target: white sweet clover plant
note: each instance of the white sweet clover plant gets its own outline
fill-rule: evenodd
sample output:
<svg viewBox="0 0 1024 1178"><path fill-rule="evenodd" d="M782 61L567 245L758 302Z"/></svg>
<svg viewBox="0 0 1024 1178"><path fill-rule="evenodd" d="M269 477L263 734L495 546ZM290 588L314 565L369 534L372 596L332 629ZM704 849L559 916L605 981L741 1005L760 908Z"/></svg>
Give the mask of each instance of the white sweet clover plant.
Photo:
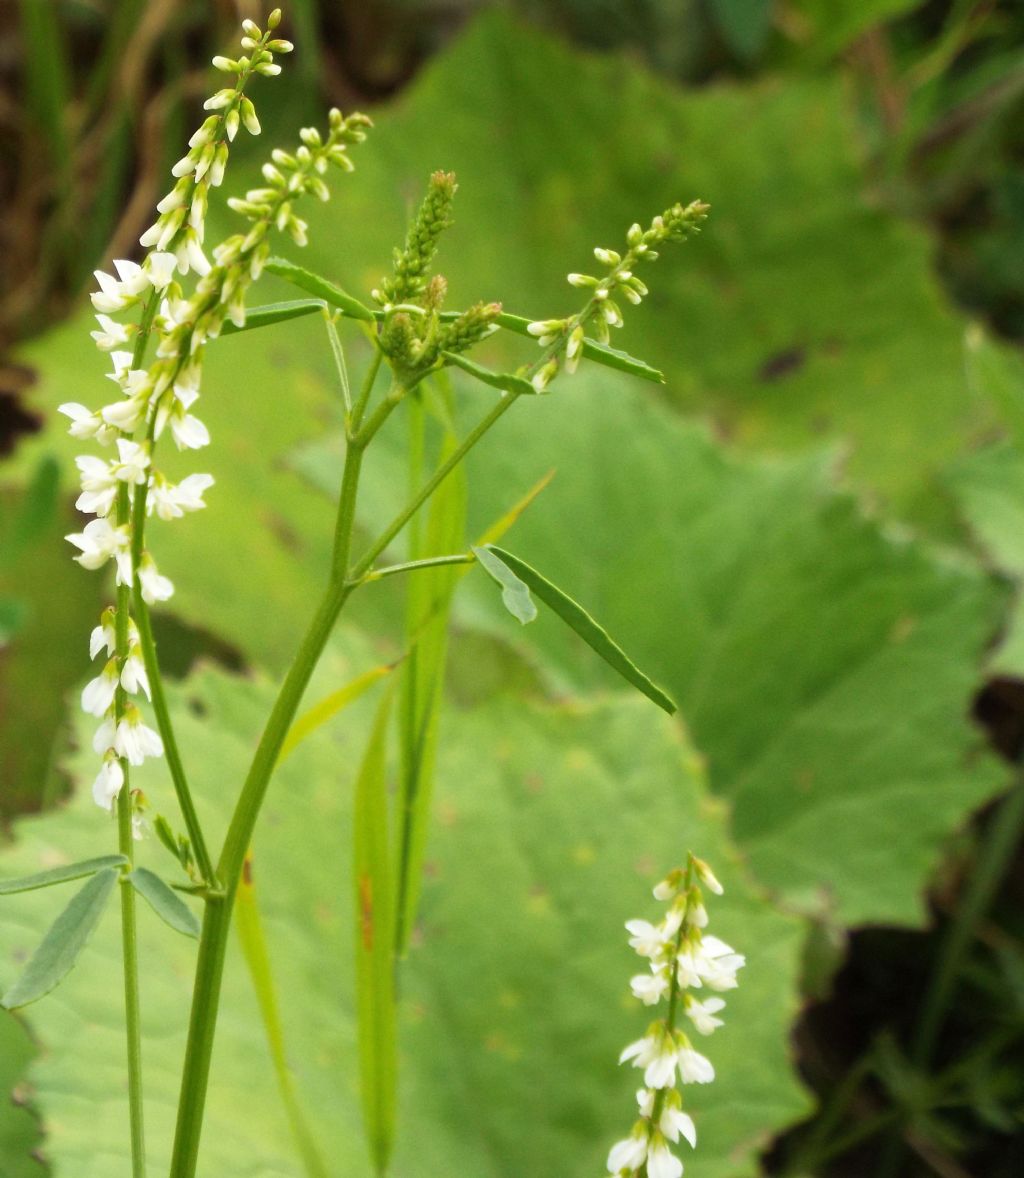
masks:
<svg viewBox="0 0 1024 1178"><path fill-rule="evenodd" d="M293 726L307 685L340 613L355 590L387 576L476 562L501 586L503 602L524 623L536 615L531 590L629 682L670 713L675 705L578 604L519 558L489 542L465 552L419 553L410 541L410 560L385 566L378 562L478 441L522 398L546 393L560 372L573 373L584 358L657 381L661 374L608 344L610 328L622 325L621 303L639 304L648 290L634 271L657 258L660 246L695 234L708 211L702 202L673 206L644 227L632 225L623 250L595 249L603 275L569 274L569 284L589 293L582 309L566 317L535 320L509 314L496 302L481 302L461 312L445 311L446 283L430 270L440 237L449 225L457 183L450 173L436 172L391 269L364 304L331 281L270 255L275 232L305 245L308 226L295 209L307 195L327 201L329 169L353 170L348 150L364 140L370 119L331 110L325 131L305 128L294 151L275 150L262 170L263 185L227 202L246 226L208 251L204 229L209 198L224 180L230 148L240 129L259 135L260 124L246 88L256 75L275 77L292 44L275 34L282 15L275 9L263 29L245 20L239 58L216 57L212 64L234 80L206 101L207 116L174 169L175 185L157 205L158 217L141 237L142 261L116 260L111 273L97 272L95 344L110 357L116 397L94 409L76 401L60 406L73 436L102 449L76 458L82 486L76 507L90 520L68 537L81 567L99 571L112 565L116 593L89 637L89 657L103 662L82 692L82 708L98 722L92 744L99 761L91 791L97 805L116 814L117 853L0 884L9 892L86 879L2 1003L19 1008L51 991L72 965L115 882L120 882L132 1178L146 1174L135 894L141 892L172 927L200 938L170 1178L195 1178L231 915L253 833L275 766L304 725ZM320 602L276 698L216 859L200 823L164 694L149 608L170 599L175 588L150 551L149 523L175 520L202 509L215 478L199 470L173 483L160 469L158 447L169 438L178 450L199 451L212 440L197 411L206 350L218 335L321 312L342 383L346 443L330 573ZM697 1000L692 989L728 990L744 959L708 935L700 885L720 891L710 869L693 857L655 890L669 910L659 925L630 921L631 945L649 961L650 971L633 979L632 992L647 1005L668 1002L667 1015L622 1054L645 1072L638 1121L630 1136L613 1147L608 1166L612 1174L675 1178L683 1167L668 1148L682 1137L694 1144L696 1131L674 1084L710 1081L714 1071L678 1025L684 1016L701 1035L719 1026L720 998ZM437 465L361 555L351 555L363 453L402 403L424 429L422 384L448 367L459 367L497 394L494 405L464 437L449 436ZM132 768L164 754L186 834L177 834L162 816L152 826L190 880L173 886L135 863L135 844L146 828L143 798L131 785ZM393 953L377 977L394 978L414 915L413 858L393 864L364 847L355 852L398 896L393 928L375 940ZM536 339L541 353L513 372L495 372L468 358L467 352L499 328ZM372 346L371 362L355 395L349 389L337 324L345 320L361 328ZM429 790L393 809L397 848L421 846ZM266 268L312 297L246 309L250 289ZM387 1170L393 1116L369 1128L378 1174ZM180 896L183 891L203 903L202 927Z"/></svg>

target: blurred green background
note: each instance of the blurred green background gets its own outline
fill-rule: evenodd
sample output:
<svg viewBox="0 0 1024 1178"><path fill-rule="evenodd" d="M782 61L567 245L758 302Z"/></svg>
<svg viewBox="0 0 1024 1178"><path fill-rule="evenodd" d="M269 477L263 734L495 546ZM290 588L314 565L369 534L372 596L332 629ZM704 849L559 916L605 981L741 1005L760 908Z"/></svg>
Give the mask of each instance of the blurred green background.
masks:
<svg viewBox="0 0 1024 1178"><path fill-rule="evenodd" d="M704 234L651 269L651 295L614 342L666 371L663 388L588 370L508 418L469 463L473 536L555 467L558 474L507 542L579 598L680 701L683 726L659 723L547 620L516 631L475 576L459 589L422 952L404 1003L402 1176L600 1172L604 1150L630 1123L630 1080L612 1065L643 1016L620 1002L630 962L613 944L649 874L671 864L674 846L716 849L736 886L719 906L751 963L721 1041L720 1083L696 1096L703 1140L687 1171L708 1178L772 1175L1008 1177L1024 1170L1024 790L1018 770L1024 736L1024 160L1024 8L1007 0L562 0L500 4L292 0L284 28L298 46L281 79L253 90L265 135L235 152L225 191L241 191L268 151L333 104L371 112L378 126L327 206L313 210L306 264L362 296L378 282L431 170L454 168L461 182L455 226L440 253L454 306L489 297L530 318L566 313L575 304L563 276L669 203L701 197L713 206ZM72 849L99 854L96 809L72 790L90 772L75 704L105 586L73 565L61 536L74 529L74 453L55 405L100 397L105 362L88 341L91 269L132 253L215 80L207 64L257 6L184 0L20 0L1 32L3 206L0 293L0 816L10 837L0 874ZM305 321L224 341L210 351L203 405L215 445L201 457L218 479L207 511L158 537L160 560L179 588L157 636L213 820L314 598L326 556L340 451L340 411L322 328ZM84 960L66 993L0 1024L0 1175L108 1176L126 1171L117 1136L95 1126L120 1097L116 991ZM344 974L348 908L323 882L295 887L309 853L300 808L281 803L268 818L266 916L288 1006L317 1013L291 1026L293 1065L340 1175L364 1172L352 1092L349 984L325 985L321 952ZM273 1093L248 1090L263 1040L240 1020L226 1031L207 1167L223 1175L302 1174ZM166 1135L189 953L154 936L152 1137ZM280 782L285 797L317 781L316 862L332 862L330 831L349 821L337 794L360 744L345 725ZM322 691L388 655L399 601L387 593L357 609L320 677ZM400 499L404 440L397 429L374 458L360 512L368 524ZM6 901L0 951L5 983L47 910ZM478 944L493 870L510 896L495 942ZM459 385L460 425L487 407L478 388ZM521 363L530 353L495 339L494 363ZM232 230L224 209L211 209L210 241ZM240 975L232 999L244 1013L253 1002ZM167 792L156 767L146 794Z"/></svg>

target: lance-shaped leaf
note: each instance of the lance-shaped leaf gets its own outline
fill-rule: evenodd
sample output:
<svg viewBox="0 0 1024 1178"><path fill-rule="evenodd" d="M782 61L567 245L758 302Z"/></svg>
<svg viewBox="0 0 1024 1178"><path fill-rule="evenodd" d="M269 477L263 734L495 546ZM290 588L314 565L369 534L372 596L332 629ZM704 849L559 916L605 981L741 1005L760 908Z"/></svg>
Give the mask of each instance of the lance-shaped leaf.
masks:
<svg viewBox="0 0 1024 1178"><path fill-rule="evenodd" d="M278 758L279 763L289 756L300 743L335 715L360 697L382 678L393 671L397 663L381 664L369 670L327 695L307 710L294 721L283 743Z"/></svg>
<svg viewBox="0 0 1024 1178"><path fill-rule="evenodd" d="M588 338L583 342L583 356L600 364L655 383L665 383L665 378L663 373L645 362L634 357L625 352ZM503 312L495 318L498 325L520 335L529 336L528 327L532 321L525 317Z"/></svg>
<svg viewBox="0 0 1024 1178"><path fill-rule="evenodd" d="M88 859L14 879L0 880L0 895L19 893L46 887L91 876L104 869L125 865L128 861L124 855L115 854Z"/></svg>
<svg viewBox="0 0 1024 1178"><path fill-rule="evenodd" d="M42 997L54 989L74 966L77 958L96 926L118 877L118 870L111 866L95 874L72 899L48 931L21 976L7 992L0 1002L7 1010L22 1007Z"/></svg>
<svg viewBox="0 0 1024 1178"><path fill-rule="evenodd" d="M676 711L676 705L670 696L641 671L600 624L577 602L523 561L507 551L492 545L487 549L474 550L479 559L484 552L502 564L551 609L593 650L625 679L670 715Z"/></svg>
<svg viewBox="0 0 1024 1178"><path fill-rule="evenodd" d="M472 551L482 567L502 589L502 601L509 613L524 625L534 621L537 615L537 609L531 597L529 587L506 563L487 548L473 547Z"/></svg>
<svg viewBox="0 0 1024 1178"><path fill-rule="evenodd" d="M181 934L198 939L200 930L198 920L180 897L157 875L143 866L135 869L125 877L140 895L147 901L157 915L170 927Z"/></svg>
<svg viewBox="0 0 1024 1178"><path fill-rule="evenodd" d="M299 299L260 305L247 310L244 325L238 326L229 320L224 323L221 334L226 336L255 329L306 316L326 309L325 301L318 299Z"/></svg>
<svg viewBox="0 0 1024 1178"><path fill-rule="evenodd" d="M375 317L374 312L334 283L283 258L275 257L268 260L265 267L267 271L316 296L342 311L347 316L366 321L373 321Z"/></svg>
<svg viewBox="0 0 1024 1178"><path fill-rule="evenodd" d="M353 816L356 980L360 1071L365 1130L377 1174L385 1175L394 1140L397 1077L396 998L394 988L394 898L388 834L386 760L390 692L380 704L356 784Z"/></svg>
<svg viewBox="0 0 1024 1178"><path fill-rule="evenodd" d="M537 395L538 391L528 379L511 373L496 373L460 354L445 351L441 353L449 364L454 364L472 375L481 382L497 389L522 395Z"/></svg>

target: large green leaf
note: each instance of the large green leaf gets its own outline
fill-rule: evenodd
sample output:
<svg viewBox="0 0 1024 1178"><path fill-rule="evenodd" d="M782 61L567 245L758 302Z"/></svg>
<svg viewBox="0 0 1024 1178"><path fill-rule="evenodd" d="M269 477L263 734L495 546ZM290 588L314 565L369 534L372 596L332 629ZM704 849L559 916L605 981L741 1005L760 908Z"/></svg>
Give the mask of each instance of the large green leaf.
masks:
<svg viewBox="0 0 1024 1178"><path fill-rule="evenodd" d="M0 1172L7 1178L44 1178L45 1171L34 1153L40 1143L40 1126L29 1103L31 1092L23 1077L34 1054L34 1047L21 1018L0 1010Z"/></svg>
<svg viewBox="0 0 1024 1178"><path fill-rule="evenodd" d="M728 1023L709 1044L721 1080L692 1096L701 1136L698 1165L706 1178L736 1178L757 1173L756 1151L767 1135L806 1110L787 1063L800 926L776 913L750 890L725 839L722 815L703 795L699 762L673 725L643 701L526 705L500 698L481 708L450 714L439 757L436 813L419 927L402 975L400 1122L393 1173L415 1178L457 1173L482 1178L552 1172L583 1177L601 1170L606 1149L632 1122L634 1078L614 1062L622 1045L642 1033L649 1014L626 996L635 960L624 944L623 919L654 913L649 884L693 847L715 864L728 890L712 911L715 930L749 955L741 986L729 999ZM352 775L369 716L367 700L351 709L343 732L304 742L280 768L256 842L264 921L282 996L292 1066L305 1109L336 1174L366 1173L359 1113L351 951L353 913L346 881ZM93 952L55 997L33 1008L32 1024L47 1050L31 1068L57 1178L105 1178L127 1171L116 926L100 928ZM244 968L232 946L199 1171L229 1178L295 1178L299 1173ZM204 672L172 694L183 745L191 751L201 813L222 826L232 783L237 782L272 695L266 683ZM194 945L145 920L140 929L150 1165L157 1174L166 1164ZM8 874L36 870L58 847L71 856L96 850L114 833L84 791L59 812L19 823L19 842L2 863ZM0 929L0 973L6 981L15 956L34 939L52 892L17 897ZM154 804L164 804L170 788L149 764L136 778ZM328 666L318 687L352 676L354 667ZM88 755L75 761L83 779L92 767ZM141 856L160 856L159 846L143 844Z"/></svg>
<svg viewBox="0 0 1024 1178"><path fill-rule="evenodd" d="M921 919L921 890L945 840L969 810L1003 784L1003 775L967 718L983 652L996 628L1005 595L967 562L878 527L850 497L832 492L828 456L752 461L731 457L702 430L681 423L625 387L590 383L517 406L469 464L477 528L551 465L559 467L541 510L528 512L515 527L515 549L589 606L653 678L669 688L709 761L712 786L731 801L734 832L761 878L803 905L826 905L844 922ZM613 685L613 680L563 626L542 615L520 641L540 646L574 683ZM463 618L489 617L513 637L487 587L466 578Z"/></svg>

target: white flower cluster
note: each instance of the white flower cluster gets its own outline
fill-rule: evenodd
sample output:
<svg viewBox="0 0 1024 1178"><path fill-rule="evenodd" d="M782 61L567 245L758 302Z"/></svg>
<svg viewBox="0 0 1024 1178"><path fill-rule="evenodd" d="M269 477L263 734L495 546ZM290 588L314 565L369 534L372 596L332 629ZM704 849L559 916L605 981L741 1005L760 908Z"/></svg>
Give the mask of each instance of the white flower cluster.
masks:
<svg viewBox="0 0 1024 1178"><path fill-rule="evenodd" d="M607 1170L620 1178L679 1178L685 1168L669 1147L682 1137L695 1148L697 1132L692 1118L683 1110L681 1094L676 1084L710 1083L716 1074L710 1060L694 1049L686 1033L676 1026L677 1015L684 1013L698 1033L707 1036L723 1023L718 1016L726 1002L714 996L700 1000L689 991L704 988L719 993L736 987L736 974L746 960L718 938L704 933L708 921L701 885L718 895L723 890L708 865L691 854L687 868L675 870L653 890L656 900L669 903L665 917L657 925L641 919L627 922L630 946L649 963L649 971L630 980L633 994L648 1006L667 1000L668 1014L650 1026L645 1037L624 1048L619 1060L644 1069L644 1086L637 1094L640 1115L629 1137L616 1143L608 1155Z"/></svg>
<svg viewBox="0 0 1024 1178"><path fill-rule="evenodd" d="M277 74L272 55L292 48L246 20L242 44L250 56L214 59L216 68L237 74L236 88L219 91L205 106L213 112L192 139L190 152L175 166L176 186L159 205L160 218L139 240L153 249L141 264L119 260L113 263L117 276L97 272L100 289L92 296L100 329L92 333L100 350L112 352L113 379L123 397L94 412L75 402L59 407L71 419L70 434L117 450L108 460L86 455L76 460L82 478L78 509L96 517L68 539L80 552L75 558L86 569L98 569L114 561L119 605L105 612L90 644L93 659L105 648L109 662L83 691L83 709L102 720L93 745L104 761L93 791L96 802L109 810L125 782L125 767L163 753L160 736L145 725L130 695L151 694L137 627L129 612L128 595L136 585L145 606L171 597L173 586L144 547L145 520L151 514L168 521L205 507L203 496L214 480L210 474L192 474L173 485L153 464L154 446L166 428L179 449L196 450L210 442L207 426L190 411L198 400L205 346L219 335L226 319L244 327L246 292L264 268L272 228L287 230L301 245L307 226L292 212L293 201L308 193L326 200L329 194L322 177L330 162L352 171L345 147L363 140L368 118L332 110L326 140L313 128L304 129L295 155L276 150L263 171L267 186L227 203L251 222L247 232L233 235L214 249L212 265L201 251L208 191L222 181L229 145L242 122L253 135L260 130L252 104L241 92L252 73ZM174 273L199 275L192 294L186 297ZM146 368L141 364L148 334L156 338L155 359ZM139 323L125 324L111 317L133 309L141 312ZM272 31L281 17L276 9L267 22Z"/></svg>
<svg viewBox="0 0 1024 1178"><path fill-rule="evenodd" d="M696 200L687 206L676 205L654 219L647 231L635 223L627 232L627 252L624 256L614 250L598 247L593 250L596 259L609 270L603 278L572 272L566 277L571 286L591 290L591 297L583 311L569 318L540 320L530 323L526 330L537 339L539 345L553 351L530 380L538 393L543 393L562 367L570 374L575 371L583 352L587 325L593 324L597 341L606 345L610 338L610 327L623 327L622 313L613 295L638 306L649 292L646 284L632 272L638 263L658 259L657 246L669 240L682 240L696 232L707 214L708 205Z"/></svg>

